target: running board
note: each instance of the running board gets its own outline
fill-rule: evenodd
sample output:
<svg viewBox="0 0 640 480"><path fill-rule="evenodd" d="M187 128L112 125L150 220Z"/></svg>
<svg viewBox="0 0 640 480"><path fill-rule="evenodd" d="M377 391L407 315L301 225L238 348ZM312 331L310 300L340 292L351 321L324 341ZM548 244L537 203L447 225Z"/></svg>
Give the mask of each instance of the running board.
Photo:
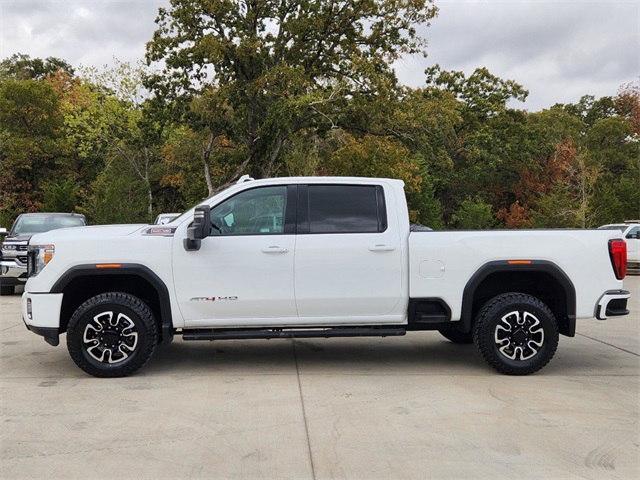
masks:
<svg viewBox="0 0 640 480"><path fill-rule="evenodd" d="M414 323L428 324L441 323L449 321L449 317L446 313L442 312L443 313L437 312L439 313L415 313Z"/></svg>
<svg viewBox="0 0 640 480"><path fill-rule="evenodd" d="M319 338L342 337L357 337L361 336L372 337L401 336L406 334L406 328L331 328L327 329L304 330L284 329L252 330L254 329L238 330L208 329L190 329L182 331L183 340L191 341L194 340L216 340L249 339L292 338Z"/></svg>

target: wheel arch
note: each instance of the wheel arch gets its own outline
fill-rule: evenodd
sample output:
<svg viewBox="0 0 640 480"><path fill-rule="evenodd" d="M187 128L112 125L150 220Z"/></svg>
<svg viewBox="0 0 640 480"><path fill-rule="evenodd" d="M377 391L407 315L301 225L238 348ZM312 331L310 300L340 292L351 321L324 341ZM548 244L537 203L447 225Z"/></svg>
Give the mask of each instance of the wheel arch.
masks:
<svg viewBox="0 0 640 480"><path fill-rule="evenodd" d="M557 320L560 333L566 336L573 337L575 333L576 309L576 299L575 288L572 281L561 268L552 262L541 260L535 260L523 262L510 262L505 260L490 262L484 265L473 275L464 288L463 296L460 331L471 332L473 322L481 307L490 299L501 294L511 292L517 292L531 295L541 300L550 308Z"/></svg>
<svg viewBox="0 0 640 480"><path fill-rule="evenodd" d="M99 268L95 264L72 267L56 281L52 288L51 293L63 293L63 299L60 316L60 333L65 332L72 315L78 307L88 299L100 294L110 292L121 292L130 294L139 298L147 304L153 313L159 327L160 343L171 343L174 333L171 311L169 293L167 286L154 272L144 265L134 264L117 264Z"/></svg>

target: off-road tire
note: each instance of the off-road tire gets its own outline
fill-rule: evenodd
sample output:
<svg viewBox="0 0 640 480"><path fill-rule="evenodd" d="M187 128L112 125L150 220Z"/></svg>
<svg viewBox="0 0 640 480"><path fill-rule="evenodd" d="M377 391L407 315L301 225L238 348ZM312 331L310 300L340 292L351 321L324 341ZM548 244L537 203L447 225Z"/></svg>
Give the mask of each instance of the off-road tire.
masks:
<svg viewBox="0 0 640 480"><path fill-rule="evenodd" d="M67 347L72 360L85 372L97 377L123 377L131 374L146 364L151 357L158 342L158 328L153 315L148 306L135 296L126 293L110 292L95 296L84 302L74 313L69 323L67 333Z"/></svg>
<svg viewBox="0 0 640 480"><path fill-rule="evenodd" d="M547 365L554 355L558 346L559 336L557 321L549 308L539 298L520 293L507 293L495 297L487 302L480 310L473 329L473 341L484 360L497 371L509 375L525 375L533 373Z"/></svg>
<svg viewBox="0 0 640 480"><path fill-rule="evenodd" d="M15 286L9 285L4 285L0 286L0 295L4 296L13 295L15 292Z"/></svg>

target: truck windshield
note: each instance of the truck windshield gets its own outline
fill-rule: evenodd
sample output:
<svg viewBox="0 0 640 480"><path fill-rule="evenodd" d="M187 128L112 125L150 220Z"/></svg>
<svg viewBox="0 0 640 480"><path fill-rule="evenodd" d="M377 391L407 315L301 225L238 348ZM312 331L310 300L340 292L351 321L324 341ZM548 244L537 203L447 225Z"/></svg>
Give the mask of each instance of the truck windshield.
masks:
<svg viewBox="0 0 640 480"><path fill-rule="evenodd" d="M85 224L84 218L80 216L74 216L38 215L36 216L21 216L16 222L12 230L12 235L22 235L40 233L62 228L84 226Z"/></svg>

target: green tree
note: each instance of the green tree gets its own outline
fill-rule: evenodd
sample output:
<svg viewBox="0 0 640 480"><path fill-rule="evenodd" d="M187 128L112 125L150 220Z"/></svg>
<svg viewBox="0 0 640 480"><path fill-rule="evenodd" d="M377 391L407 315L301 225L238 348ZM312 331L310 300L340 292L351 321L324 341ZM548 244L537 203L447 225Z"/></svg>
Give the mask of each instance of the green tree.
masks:
<svg viewBox="0 0 640 480"><path fill-rule="evenodd" d="M562 108L570 114L580 119L584 124L588 128L592 127L597 120L610 117L618 113L614 98L607 96L597 99L592 95L586 95L581 98L577 104L560 105L555 105L554 107Z"/></svg>
<svg viewBox="0 0 640 480"><path fill-rule="evenodd" d="M464 201L468 207L470 198L474 199L481 198L484 204L509 203L508 186L517 180L517 165L526 154L527 143L521 141L526 121L526 113L508 108L508 103L513 100L525 101L528 92L514 80L504 80L492 74L485 68L478 68L469 76L459 71L444 71L436 65L425 71L427 84L422 90L424 100L444 107L447 129L434 129L437 134L432 136L430 147L441 159L438 163L445 168L429 170L439 179L434 184L435 190L442 203L445 221L460 224L460 210Z"/></svg>
<svg viewBox="0 0 640 480"><path fill-rule="evenodd" d="M471 197L469 196L462 201L457 211L453 214L452 219L454 225L459 229L481 230L494 228L496 222L492 210L492 206L484 201L480 196Z"/></svg>
<svg viewBox="0 0 640 480"><path fill-rule="evenodd" d="M165 70L150 77L149 84L160 97L173 98L208 87L211 102L229 109L227 129L230 142L242 148L245 157L229 178L234 179L246 171L256 176L275 175L281 165L280 153L284 144L296 133L305 130L325 131L338 125L348 98L364 94L371 96L395 87L397 82L391 64L403 54L425 53L426 42L416 33L416 26L427 23L438 13L431 0L371 1L350 0L322 2L304 0L257 0L248 2L219 0L172 0L170 9L161 9L157 21L159 27L147 48L147 62L164 61Z"/></svg>
<svg viewBox="0 0 640 480"><path fill-rule="evenodd" d="M8 79L19 80L42 80L55 74L59 71L66 73L69 77L73 77L74 73L74 69L65 61L54 57L49 57L46 59L35 58L33 59L28 55L18 53L0 62L0 83Z"/></svg>
<svg viewBox="0 0 640 480"><path fill-rule="evenodd" d="M137 223L149 223L147 206L145 200L147 186L138 178L131 163L122 157L116 157L106 167L92 185L92 194L88 199L88 208L95 223L106 224Z"/></svg>
<svg viewBox="0 0 640 480"><path fill-rule="evenodd" d="M79 201L80 185L70 177L55 181L51 181L43 187L44 200L42 206L42 211L57 212L73 212L77 209Z"/></svg>
<svg viewBox="0 0 640 480"><path fill-rule="evenodd" d="M82 100L71 104L67 110L65 119L66 131L77 147L79 156L92 163L97 160L98 176L104 177L111 164L123 165L120 160L127 162L130 168L124 170L130 174L131 188L126 188L126 192L140 192L140 185L144 186L145 196L135 201L144 204L147 213L145 221L152 221L154 214L154 192L162 174L160 171L162 162L161 149L163 139L161 135L162 128L154 125L152 116L145 116L147 101L142 79L146 73L142 66L133 66L125 62L116 61L116 66L103 72L92 69L83 70L83 82L74 93ZM123 185L125 177L119 180L119 186ZM100 216L93 221L105 221ZM94 206L99 204L95 202L89 202Z"/></svg>
<svg viewBox="0 0 640 480"><path fill-rule="evenodd" d="M640 212L640 150L640 143L634 135L633 124L630 119L619 116L612 117L598 120L587 133L584 140L590 161L599 166L601 174L595 187L591 206L594 226L601 224L617 222L629 219L637 219Z"/></svg>
<svg viewBox="0 0 640 480"><path fill-rule="evenodd" d="M56 177L65 176L68 170L66 160L71 152L71 146L67 138L62 134L63 118L60 99L52 84L45 81L8 79L0 84L0 191L2 195L0 199L0 210L3 216L2 221L7 223L19 213L39 210L43 200L43 186Z"/></svg>

